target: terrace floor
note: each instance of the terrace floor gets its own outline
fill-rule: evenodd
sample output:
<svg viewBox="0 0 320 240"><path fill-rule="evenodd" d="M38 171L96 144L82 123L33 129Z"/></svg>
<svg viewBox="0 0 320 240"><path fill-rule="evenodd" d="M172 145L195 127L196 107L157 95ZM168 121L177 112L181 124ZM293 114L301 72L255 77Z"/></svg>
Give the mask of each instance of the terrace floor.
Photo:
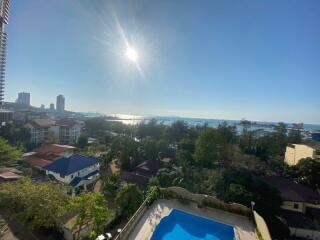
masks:
<svg viewBox="0 0 320 240"><path fill-rule="evenodd" d="M152 234L162 218L169 215L172 210L175 209L180 210L191 213L191 214L204 217L218 222L233 226L236 231L237 239L242 240L256 240L257 238L255 233L255 229L253 223L246 217L239 215L216 209L210 208L198 208L195 203L190 203L186 205L182 204L176 200L157 200L142 216L128 238L130 240L148 240L151 238Z"/></svg>

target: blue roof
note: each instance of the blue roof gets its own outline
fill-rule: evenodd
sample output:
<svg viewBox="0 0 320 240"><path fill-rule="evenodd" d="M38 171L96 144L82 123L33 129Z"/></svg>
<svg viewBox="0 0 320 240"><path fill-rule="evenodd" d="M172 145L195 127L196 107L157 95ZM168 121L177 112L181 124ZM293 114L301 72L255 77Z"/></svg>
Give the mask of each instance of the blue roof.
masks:
<svg viewBox="0 0 320 240"><path fill-rule="evenodd" d="M63 157L56 160L50 164L44 167L45 170L47 170L64 175L66 176L83 169L96 164L99 162L97 158L84 156L77 154L73 154L72 156L68 157Z"/></svg>

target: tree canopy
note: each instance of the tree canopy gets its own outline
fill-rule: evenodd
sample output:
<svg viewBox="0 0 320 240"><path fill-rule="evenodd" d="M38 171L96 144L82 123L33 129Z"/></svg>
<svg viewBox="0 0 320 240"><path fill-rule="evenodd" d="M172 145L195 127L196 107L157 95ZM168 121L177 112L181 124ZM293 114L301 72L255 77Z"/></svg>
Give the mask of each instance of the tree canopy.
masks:
<svg viewBox="0 0 320 240"><path fill-rule="evenodd" d="M4 183L0 185L0 206L3 211L12 216L16 217L24 223L32 228L38 229L39 228L49 228L58 226L60 223L60 219L66 212L66 208L69 198L62 190L60 185L52 183L33 183L29 178L23 178L15 182Z"/></svg>
<svg viewBox="0 0 320 240"><path fill-rule="evenodd" d="M107 204L104 197L101 193L91 192L86 193L82 193L79 195L72 198L67 208L73 210L77 212L76 219L75 227L77 230L76 239L80 239L80 229L87 224L93 224L94 227L92 233L91 231L91 236L94 237L103 232L104 227L106 226L107 222L111 215L111 211L107 208Z"/></svg>
<svg viewBox="0 0 320 240"><path fill-rule="evenodd" d="M116 203L118 204L120 211L121 215L125 216L126 217L130 217L139 207L143 201L143 195L137 185L133 184L128 184L118 190L116 197Z"/></svg>
<svg viewBox="0 0 320 240"><path fill-rule="evenodd" d="M7 140L4 139L0 137L0 166L7 166L13 163L21 158L22 154L22 152L18 149L8 144Z"/></svg>

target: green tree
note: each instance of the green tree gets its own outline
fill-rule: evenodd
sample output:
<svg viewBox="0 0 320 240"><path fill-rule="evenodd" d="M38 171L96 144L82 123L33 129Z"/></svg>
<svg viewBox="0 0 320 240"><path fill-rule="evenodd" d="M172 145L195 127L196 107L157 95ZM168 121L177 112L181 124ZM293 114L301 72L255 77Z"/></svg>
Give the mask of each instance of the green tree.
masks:
<svg viewBox="0 0 320 240"><path fill-rule="evenodd" d="M115 201L119 207L120 213L122 215L129 218L139 207L141 204L143 200L143 195L137 185L133 184L128 184L118 190Z"/></svg>
<svg viewBox="0 0 320 240"><path fill-rule="evenodd" d="M53 131L49 130L43 141L42 145L52 144L57 143L57 139Z"/></svg>
<svg viewBox="0 0 320 240"><path fill-rule="evenodd" d="M16 217L21 221L34 229L58 227L60 223L60 219L66 212L66 207L69 197L65 194L61 188L61 186L53 183L35 183L27 178L23 178L15 182L5 183L0 185L0 206L2 210L11 216Z"/></svg>
<svg viewBox="0 0 320 240"><path fill-rule="evenodd" d="M250 207L250 202L253 201L256 203L255 207L257 211L261 214L268 215L276 215L279 213L282 202L279 192L264 182L258 177L254 176L250 171L243 169L238 170L230 170L224 171L220 177L214 181L214 188L216 193L219 198L226 201L230 201L243 204Z"/></svg>
<svg viewBox="0 0 320 240"><path fill-rule="evenodd" d="M91 237L96 237L100 233L102 233L106 225L107 221L111 216L111 211L107 207L106 201L101 193L91 192L83 193L73 198L72 198L68 206L68 208L73 210L77 212L76 219L75 228L77 232L75 238L80 240L80 231L82 227L88 224L93 224L94 227L91 233Z"/></svg>
<svg viewBox="0 0 320 240"><path fill-rule="evenodd" d="M204 167L211 168L215 166L222 166L222 167L226 165L226 161L228 157L229 147L229 140L228 136L223 134L224 132L220 130L211 128L207 128L201 132L196 142L194 158L197 165Z"/></svg>
<svg viewBox="0 0 320 240"><path fill-rule="evenodd" d="M88 142L88 137L84 135L81 135L78 140L77 143L77 147L81 149L83 149L87 146Z"/></svg>
<svg viewBox="0 0 320 240"><path fill-rule="evenodd" d="M116 193L118 189L118 184L119 176L117 175L112 175L108 177L104 183L104 190L105 194L114 196Z"/></svg>
<svg viewBox="0 0 320 240"><path fill-rule="evenodd" d="M146 196L146 202L149 206L150 205L156 200L157 200L158 197L160 193L160 191L159 187L155 186L151 186L148 190Z"/></svg>
<svg viewBox="0 0 320 240"><path fill-rule="evenodd" d="M153 119L152 119L147 123L143 123L139 124L137 130L137 134L138 138L142 139L143 138L151 137L151 138L159 140L164 135L165 131L165 126L162 124L158 124L157 120Z"/></svg>
<svg viewBox="0 0 320 240"><path fill-rule="evenodd" d="M297 144L301 143L302 142L302 138L301 131L299 130L290 130L288 134L287 141L288 143Z"/></svg>
<svg viewBox="0 0 320 240"><path fill-rule="evenodd" d="M22 154L20 150L8 144L8 142L4 139L0 137L0 166L7 166L13 163L21 158Z"/></svg>
<svg viewBox="0 0 320 240"><path fill-rule="evenodd" d="M1 136L9 142L9 144L21 147L25 147L30 143L30 139L31 135L29 130L24 127L24 126L16 124L8 124L5 126L1 126L0 129L0 136Z"/></svg>
<svg viewBox="0 0 320 240"><path fill-rule="evenodd" d="M172 141L177 142L181 141L188 133L189 131L188 126L184 121L178 120L179 121L175 121L168 129L167 132L169 137Z"/></svg>
<svg viewBox="0 0 320 240"><path fill-rule="evenodd" d="M320 159L318 159L307 158L299 161L299 163L295 166L297 179L300 183L306 184L314 188L319 187L320 187Z"/></svg>

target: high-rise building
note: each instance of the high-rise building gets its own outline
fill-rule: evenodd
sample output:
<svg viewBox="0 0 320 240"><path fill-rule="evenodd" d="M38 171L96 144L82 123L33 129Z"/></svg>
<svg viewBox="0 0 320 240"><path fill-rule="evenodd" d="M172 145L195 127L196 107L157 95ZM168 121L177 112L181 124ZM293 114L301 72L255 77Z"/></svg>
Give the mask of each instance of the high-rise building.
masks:
<svg viewBox="0 0 320 240"><path fill-rule="evenodd" d="M5 73L6 55L6 48L7 36L4 30L6 24L8 24L9 6L9 0L0 0L0 107L2 107L3 106L4 96Z"/></svg>
<svg viewBox="0 0 320 240"><path fill-rule="evenodd" d="M58 95L56 101L56 108L57 112L61 112L60 113L64 112L65 108L65 99L63 95Z"/></svg>
<svg viewBox="0 0 320 240"><path fill-rule="evenodd" d="M30 106L30 93L23 92L19 92L21 93L18 93L18 98L16 102L23 105L28 106Z"/></svg>
<svg viewBox="0 0 320 240"><path fill-rule="evenodd" d="M54 103L50 103L50 111L54 111L55 110Z"/></svg>

